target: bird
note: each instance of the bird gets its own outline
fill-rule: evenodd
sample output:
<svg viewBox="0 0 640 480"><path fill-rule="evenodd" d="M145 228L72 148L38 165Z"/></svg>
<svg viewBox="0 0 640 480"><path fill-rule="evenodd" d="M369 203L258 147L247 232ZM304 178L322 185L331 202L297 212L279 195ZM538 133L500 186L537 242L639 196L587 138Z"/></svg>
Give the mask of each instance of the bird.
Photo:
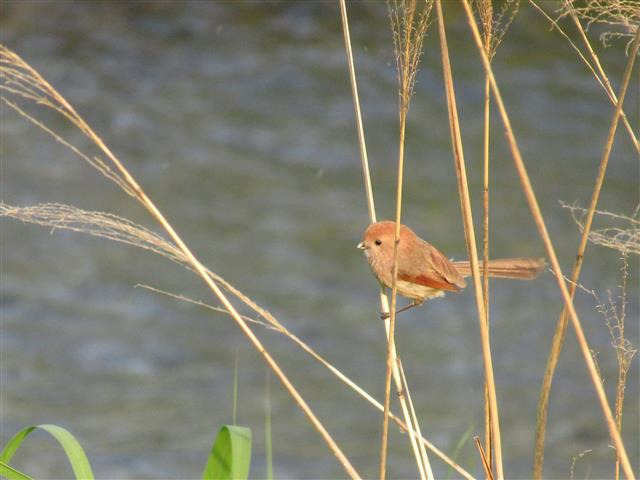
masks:
<svg viewBox="0 0 640 480"><path fill-rule="evenodd" d="M401 224L398 248L397 292L413 302L395 313L401 312L422 304L427 300L444 296L447 291L459 293L467 286L464 278L471 275L470 261L451 261L435 247L421 238L408 226ZM364 233L362 241L356 246L363 251L374 275L381 285L392 289L394 256L394 247L396 223L392 221L379 221L368 226ZM526 280L536 278L545 265L543 258L508 258L489 260L488 267L489 276L496 277ZM480 268L482 272L484 263L480 262ZM388 318L389 314L383 314L382 318Z"/></svg>

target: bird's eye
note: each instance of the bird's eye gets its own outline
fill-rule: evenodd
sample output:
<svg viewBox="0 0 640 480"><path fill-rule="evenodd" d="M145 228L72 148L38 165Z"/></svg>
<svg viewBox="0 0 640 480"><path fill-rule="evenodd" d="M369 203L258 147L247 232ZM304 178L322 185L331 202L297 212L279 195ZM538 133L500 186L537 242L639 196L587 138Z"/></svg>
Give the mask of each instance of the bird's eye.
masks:
<svg viewBox="0 0 640 480"><path fill-rule="evenodd" d="M380 246L382 243L382 241L378 239L374 241L375 245Z"/></svg>

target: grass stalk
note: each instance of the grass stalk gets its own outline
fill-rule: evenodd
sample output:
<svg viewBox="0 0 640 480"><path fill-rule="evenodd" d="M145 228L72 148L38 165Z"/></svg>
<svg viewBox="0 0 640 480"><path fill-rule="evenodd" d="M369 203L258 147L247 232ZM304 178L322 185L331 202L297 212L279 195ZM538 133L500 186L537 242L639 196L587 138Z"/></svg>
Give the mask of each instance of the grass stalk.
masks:
<svg viewBox="0 0 640 480"><path fill-rule="evenodd" d="M348 19L345 0L340 0L340 8L347 59L355 111L356 121L367 204L371 223L376 223L375 205L373 197L365 138L361 112L350 36ZM424 464L429 462L426 453L422 459L415 432L415 427L404 397L402 382L394 360L391 369L399 396L400 405L404 415L406 428L409 432L411 445L419 471L424 471ZM383 430L381 442L381 470L385 464L386 472L386 444L388 436L388 428L390 393L390 387L385 389L385 402L383 408ZM392 359L396 359L395 343L390 340L392 338L391 319L386 319L385 324L385 330L387 338L387 360L390 355ZM381 312L386 313L390 311L388 298L382 285L380 291ZM388 369L385 378L385 387L391 381ZM404 390L409 390L407 385ZM385 478L383 473L380 478Z"/></svg>
<svg viewBox="0 0 640 480"><path fill-rule="evenodd" d="M398 366L401 376L403 388L403 392L405 392L410 410L412 420L416 428L416 438L418 439L422 438L422 435L417 416L415 411L410 392L408 388L408 384L402 363L399 357L397 357L397 362ZM428 457L424 443L419 441L418 444L420 452L421 457L425 465L428 461Z"/></svg>
<svg viewBox="0 0 640 480"><path fill-rule="evenodd" d="M635 478L622 438L617 428L600 378L591 354L590 349L563 276L552 242L550 238L516 140L514 135L513 130L489 61L483 46L479 31L474 21L472 12L468 0L463 0L463 4L469 25L480 54L485 70L490 76L491 87L506 131L509 145L523 190L544 245L565 303L568 308L568 313L575 331L582 354L604 415L606 424L614 445L620 456L622 468L627 478Z"/></svg>
<svg viewBox="0 0 640 480"><path fill-rule="evenodd" d="M483 147L483 273L483 296L487 327L490 336L489 286L489 203L490 129L490 81L486 74L484 89L484 124ZM492 58L493 8L492 0L481 1L478 5L483 23L484 46L488 56ZM490 472L492 472L493 460L491 416L491 411L489 397L489 387L485 380L484 392L485 432L485 451Z"/></svg>
<svg viewBox="0 0 640 480"><path fill-rule="evenodd" d="M441 0L436 0L436 5L442 57L444 78L449 116L452 145L460 199L468 255L471 265L473 283L479 320L486 383L488 392L493 441L493 449L495 457L497 478L502 480L504 476L502 460L502 452L497 400L491 353L490 340L478 262L474 227L467 181L466 170L455 96L447 43Z"/></svg>
<svg viewBox="0 0 640 480"><path fill-rule="evenodd" d="M379 478L384 480L386 472L389 410L391 381L393 375L401 404L409 426L413 422L407 406L405 390L396 360L395 333L397 296L398 250L401 220L404 170L404 154L406 122L413 91L424 38L428 24L427 20L432 5L427 1L421 12L417 10L417 0L401 0L400 5L394 0L394 8L389 3L389 13L394 42L399 88L399 135L394 242L390 317L384 321L387 334L387 355L385 381L385 392L382 433L381 438ZM411 444L421 478L434 479L428 456L422 456L412 431L410 432Z"/></svg>
<svg viewBox="0 0 640 480"><path fill-rule="evenodd" d="M486 455L480 439L477 435L474 439L477 449L481 459L481 463L487 480L493 480L493 474L490 462L487 455Z"/></svg>
<svg viewBox="0 0 640 480"><path fill-rule="evenodd" d="M640 40L640 29L634 43L632 53L628 60L617 102L600 163L588 210L586 216L569 287L569 296L572 301L579 278L593 219L606 173L618 123L621 117L622 107L631 76ZM565 305L557 322L542 383L538 405L534 451L533 476L536 480L542 478L542 473L544 457L544 448L549 399L553 378L562 348L568 321L568 310Z"/></svg>
<svg viewBox="0 0 640 480"><path fill-rule="evenodd" d="M205 283L224 307L250 342L262 356L264 360L280 380L285 388L319 433L351 478L360 478L358 474L345 455L302 397L275 360L266 349L215 281L206 268L194 255L179 235L135 179L108 147L59 92L52 87L41 75L19 57L4 46L0 46L1 77L3 82L0 89L21 96L29 101L34 101L32 88L36 87L36 95L40 95L42 99L40 103L61 113L74 125L82 131L85 136L95 144L115 169L113 170L102 160L97 160L120 180L115 183L126 185L125 191L135 197L161 226L184 257L189 266Z"/></svg>
<svg viewBox="0 0 640 480"><path fill-rule="evenodd" d="M490 159L489 153L490 139L490 85L488 77L485 79L484 100L484 127L483 150L483 273L483 295L485 312L488 332L490 337L489 283L489 273L488 269L489 263L489 181L490 177L489 173ZM491 412L489 397L489 387L485 381L485 403L484 407L485 413L485 450L489 466L493 465L492 431Z"/></svg>
<svg viewBox="0 0 640 480"><path fill-rule="evenodd" d="M490 140L490 84L488 75L485 75L484 98L484 124L483 147L483 296L488 328L490 333L489 285L488 263L489 259L489 216ZM520 0L507 0L502 3L499 10L495 12L492 0L475 0L479 23L482 27L484 42L484 47L490 61L493 59L509 25L513 20L518 10ZM493 465L491 414L488 387L485 381L485 450L489 467Z"/></svg>
<svg viewBox="0 0 640 480"><path fill-rule="evenodd" d="M397 207L396 214L396 228L394 244L394 255L393 278L391 298L390 317L384 320L387 337L387 348L385 382L385 394L383 407L383 423L381 439L379 478L384 480L386 473L388 435L388 425L390 410L391 377L394 377L398 397L409 428L411 446L415 456L420 478L434 479L428 457L422 455L414 434L413 430L419 430L419 426L414 423L418 418L410 416L410 410L407 405L406 394L407 388L403 384L400 372L397 363L397 353L395 345L395 334L397 295L397 277L398 269L397 246L399 242L400 219L402 200L402 187L404 156L404 147L406 120L406 114L401 121L398 161Z"/></svg>
<svg viewBox="0 0 640 480"><path fill-rule="evenodd" d="M384 395L384 405L380 452L379 479L384 480L386 475L388 436L388 426L390 403L390 396L392 371L396 365L395 338L395 333L397 302L398 247L400 232L403 184L405 132L408 103L405 96L405 81L404 76L405 72L402 67L402 59L406 60L409 56L409 50L411 46L411 30L407 26L412 27L415 3L409 5L409 10L405 7L403 14L405 24L404 33L401 28L399 19L394 25L392 16L392 31L397 24L397 30L393 32L396 52L397 69L400 86L399 135L397 174L395 226L394 241L390 318L385 320L385 325L387 332L387 347ZM417 464L421 479L425 478L424 464L420 459ZM398 7L396 3L394 12L390 9L390 15L398 15ZM404 394L401 386L398 394L404 398Z"/></svg>
<svg viewBox="0 0 640 480"><path fill-rule="evenodd" d="M400 132L398 156L397 190L396 205L396 225L394 243L393 260L394 258L392 279L390 318L385 320L385 327L387 327L387 345L383 418L380 453L379 479L384 480L386 475L388 436L388 428L392 371L396 365L395 333L397 301L397 284L398 262L397 248L399 241L401 214L404 159L404 148L406 115L400 115ZM425 478L424 464L420 458L417 462L421 480ZM404 393L401 386L398 395L404 399Z"/></svg>
<svg viewBox="0 0 640 480"><path fill-rule="evenodd" d="M353 56L346 5L346 0L340 0L340 9L348 67L355 113L358 138L365 189L370 222L375 224L376 220L376 214L369 167L364 130L361 111Z"/></svg>

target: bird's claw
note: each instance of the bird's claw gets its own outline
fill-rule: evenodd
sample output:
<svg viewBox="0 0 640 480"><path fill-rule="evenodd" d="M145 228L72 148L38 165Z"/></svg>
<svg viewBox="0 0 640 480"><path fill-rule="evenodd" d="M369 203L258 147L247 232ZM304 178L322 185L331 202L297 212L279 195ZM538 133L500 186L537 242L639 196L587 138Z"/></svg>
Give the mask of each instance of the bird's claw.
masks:
<svg viewBox="0 0 640 480"><path fill-rule="evenodd" d="M384 321L390 318L391 316L391 314L386 312L381 312L380 315L381 319Z"/></svg>

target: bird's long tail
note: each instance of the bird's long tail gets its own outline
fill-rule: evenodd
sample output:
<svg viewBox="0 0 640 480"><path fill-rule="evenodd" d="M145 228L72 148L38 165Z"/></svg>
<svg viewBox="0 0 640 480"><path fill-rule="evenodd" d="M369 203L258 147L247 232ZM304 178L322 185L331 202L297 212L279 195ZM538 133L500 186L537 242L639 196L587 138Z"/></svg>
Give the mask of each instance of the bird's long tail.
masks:
<svg viewBox="0 0 640 480"><path fill-rule="evenodd" d="M488 268L489 274L492 277L528 280L537 277L546 264L543 258L509 258L507 259L499 259L489 260ZM471 275L471 267L469 261L453 261L455 267L462 276L466 277ZM482 276L483 266L483 262L479 262L480 273Z"/></svg>

